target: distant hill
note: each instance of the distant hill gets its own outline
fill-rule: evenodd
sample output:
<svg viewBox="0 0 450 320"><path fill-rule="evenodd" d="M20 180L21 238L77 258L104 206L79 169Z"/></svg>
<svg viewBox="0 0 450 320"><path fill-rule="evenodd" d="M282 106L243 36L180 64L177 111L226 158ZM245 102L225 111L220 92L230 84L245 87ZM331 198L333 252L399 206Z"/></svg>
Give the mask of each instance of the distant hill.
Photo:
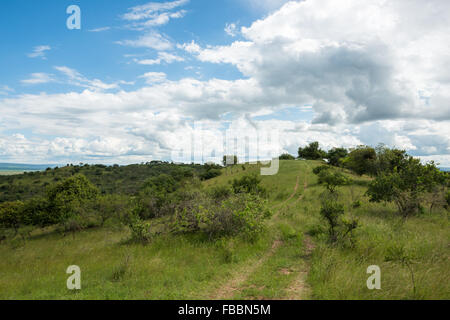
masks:
<svg viewBox="0 0 450 320"><path fill-rule="evenodd" d="M0 163L0 171L39 171L44 170L49 167L53 168L57 165L48 165L50 164L42 165L23 164L11 163Z"/></svg>
<svg viewBox="0 0 450 320"><path fill-rule="evenodd" d="M102 194L119 194L134 195L141 189L143 184L148 178L165 174L173 176L179 175L186 176L193 176L194 174L202 180L206 180L214 177L221 173L218 166L187 164L178 165L156 161L145 164L137 164L125 166L113 165L114 166L98 165L73 165L62 167L43 165L0 164L0 171L23 172L28 173L13 175L0 175L0 203L5 201L26 200L36 196L43 196L47 187L76 174L84 174L92 183L98 187ZM48 166L52 168L47 170Z"/></svg>
<svg viewBox="0 0 450 320"><path fill-rule="evenodd" d="M439 167L439 168L441 171L450 172L450 167Z"/></svg>

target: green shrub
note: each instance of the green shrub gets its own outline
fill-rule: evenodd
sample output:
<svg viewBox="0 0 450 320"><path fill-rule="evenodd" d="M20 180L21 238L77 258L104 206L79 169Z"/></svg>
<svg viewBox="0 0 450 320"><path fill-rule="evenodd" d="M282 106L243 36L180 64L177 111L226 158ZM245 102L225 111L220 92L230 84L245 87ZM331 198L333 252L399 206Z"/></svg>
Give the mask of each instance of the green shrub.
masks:
<svg viewBox="0 0 450 320"><path fill-rule="evenodd" d="M84 175L79 174L66 179L50 188L48 192L49 210L51 215L53 215L55 220L59 222L63 222L68 219L76 215L76 210L88 201L97 198L99 191Z"/></svg>
<svg viewBox="0 0 450 320"><path fill-rule="evenodd" d="M330 197L330 198L326 199L322 201L322 206L320 210L320 213L324 219L325 218L329 226L328 230L329 236L331 242L336 242L338 238L337 235L337 230L336 230L339 225L339 220L344 213L344 205L338 202Z"/></svg>
<svg viewBox="0 0 450 320"><path fill-rule="evenodd" d="M445 180L444 174L438 170L433 162L423 165L421 164L420 160L412 157L407 157L400 167L396 167L392 172L387 172L380 174L370 183L366 194L368 195L371 202L379 202L386 201L395 203L400 214L405 217L409 215L414 214L420 211L421 204L424 200L424 195L431 192L435 192L437 186L444 184Z"/></svg>
<svg viewBox="0 0 450 320"><path fill-rule="evenodd" d="M142 221L139 217L133 215L129 221L128 224L129 227L131 232L131 241L134 242L145 244L149 243L152 240L154 236L151 231L151 223Z"/></svg>
<svg viewBox="0 0 450 320"><path fill-rule="evenodd" d="M173 226L173 231L184 233L200 232L206 235L211 239L223 236L233 236L240 235L249 240L254 240L264 228L264 221L271 216L271 212L267 206L267 201L255 195L243 193L232 196L218 203L210 198L205 196L198 197L192 202L177 209Z"/></svg>
<svg viewBox="0 0 450 320"><path fill-rule="evenodd" d="M234 179L232 183L232 188L234 193L236 194L243 193L247 193L255 195L258 195L263 197L267 195L267 192L265 188L260 185L261 181L261 179L255 174L248 174L250 175L245 175L239 179Z"/></svg>
<svg viewBox="0 0 450 320"><path fill-rule="evenodd" d="M326 152L320 149L319 146L319 142L312 142L307 146L303 148L300 147L298 150L298 154L299 158L302 158L310 160L315 160L322 159L326 157Z"/></svg>
<svg viewBox="0 0 450 320"><path fill-rule="evenodd" d="M334 193L335 192L337 187L339 186L346 185L350 183L350 181L346 176L339 172L336 172L332 170L320 170L318 174L318 183L320 184L324 184L330 193Z"/></svg>
<svg viewBox="0 0 450 320"><path fill-rule="evenodd" d="M4 228L9 228L14 229L16 234L17 234L19 228L22 223L23 225L23 210L24 204L20 201L10 202L0 203L0 226Z"/></svg>
<svg viewBox="0 0 450 320"><path fill-rule="evenodd" d="M279 160L295 160L295 157L288 153L285 153L279 156Z"/></svg>
<svg viewBox="0 0 450 320"><path fill-rule="evenodd" d="M313 173L317 175L321 172L325 170L331 170L331 167L327 165L322 165L318 166L313 169Z"/></svg>
<svg viewBox="0 0 450 320"><path fill-rule="evenodd" d="M212 187L209 194L212 198L213 199L219 201L223 200L231 196L232 194L232 193L231 189L227 186L215 186L217 187Z"/></svg>

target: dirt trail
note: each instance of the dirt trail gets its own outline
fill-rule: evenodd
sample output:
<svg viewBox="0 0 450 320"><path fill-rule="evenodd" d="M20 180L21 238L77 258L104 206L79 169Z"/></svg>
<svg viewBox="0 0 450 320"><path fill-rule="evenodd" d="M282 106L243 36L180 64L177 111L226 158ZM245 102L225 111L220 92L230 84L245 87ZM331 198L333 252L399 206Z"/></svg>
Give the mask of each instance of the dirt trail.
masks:
<svg viewBox="0 0 450 320"><path fill-rule="evenodd" d="M240 272L235 275L232 279L218 290L211 299L220 300L231 299L235 293L242 285L252 273L268 260L276 251L282 244L282 241L278 240L275 240L270 250L261 258L255 263L251 265L244 270L240 270Z"/></svg>
<svg viewBox="0 0 450 320"><path fill-rule="evenodd" d="M231 299L235 294L235 293L255 270L256 270L268 260L276 251L282 244L282 241L278 240L275 240L270 250L261 258L255 263L241 270L237 273L223 286L210 298L218 300ZM294 197L299 187L300 173L297 177L296 184L292 193L287 199L280 204L273 207L274 208L279 208L273 217L275 217L280 213L281 207Z"/></svg>
<svg viewBox="0 0 450 320"><path fill-rule="evenodd" d="M242 286L251 274L253 273L271 257L283 243L281 240L275 240L270 250L254 264L247 266L242 270L240 270L233 275L231 279L216 292L210 299L220 300L231 299ZM308 271L301 270L299 275L287 290L289 296L285 299L294 300L302 298L306 295L306 286L304 282L305 276ZM275 206L272 208L279 208L273 217L277 217L284 205L294 198L298 190L301 173L299 173L292 194L284 201L282 203ZM305 240L305 244L306 252L304 258L307 259L310 255L314 247L310 238L308 236ZM308 187L308 183L305 176L304 187L305 191ZM302 199L304 195L302 194L297 198L296 203Z"/></svg>
<svg viewBox="0 0 450 320"><path fill-rule="evenodd" d="M292 282L290 286L286 290L286 297L284 297L284 300L304 300L308 298L310 294L310 288L306 282L306 278L309 272L309 261L315 246L310 237L306 235L304 242L305 250L304 254L301 258L306 262L300 269L296 278Z"/></svg>

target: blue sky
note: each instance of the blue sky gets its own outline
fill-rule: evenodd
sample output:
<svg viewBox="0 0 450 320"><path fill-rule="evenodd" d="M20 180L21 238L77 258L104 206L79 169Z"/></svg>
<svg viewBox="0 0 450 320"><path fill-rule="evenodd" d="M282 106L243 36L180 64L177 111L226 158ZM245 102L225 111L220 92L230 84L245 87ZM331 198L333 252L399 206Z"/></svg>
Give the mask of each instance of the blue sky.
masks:
<svg viewBox="0 0 450 320"><path fill-rule="evenodd" d="M7 0L2 2L0 36L2 40L2 49L0 53L1 68L0 83L16 88L19 93L62 92L68 89L66 85L44 84L37 86L22 86L20 82L30 74L46 71L55 73L52 67L62 65L75 69L87 77L105 79L113 82L118 80L133 81L142 74L143 68L126 55L134 55L141 59L155 59L158 55L158 51L150 48L134 48L118 45L116 42L126 39L138 38L139 32L128 28L129 22L120 17L132 7L147 3L147 1L95 0L76 1L48 0L40 1L38 6L31 0ZM247 2L234 0L221 1L195 0L179 6L178 9L187 11L181 19L172 19L169 23L154 28L176 43L185 43L194 40L211 45L231 43L235 39L224 32L225 25L231 21L238 21L244 25L248 25L263 14L260 10L255 10ZM197 62L190 60L179 63L159 65L145 68L150 71L165 71L169 79L175 80L192 75L192 71L183 69L188 66L200 67ZM225 79L236 79L241 75L235 68L213 65L202 65L202 78L219 77ZM78 4L82 13L82 30L67 30L65 21L69 16L65 11L70 4ZM27 56L38 46L48 46L52 48L45 52L45 56L31 59ZM110 28L104 31L93 32L94 29ZM138 88L138 83L128 88ZM174 52L181 52L175 48Z"/></svg>
<svg viewBox="0 0 450 320"><path fill-rule="evenodd" d="M204 152L223 153L225 129L231 129L244 136L256 129L259 135L278 131L280 138L276 152L296 153L298 147L317 140L326 149L336 146L353 147L360 144L376 145L380 143L402 148L426 161L435 160L450 167L450 95L448 35L450 6L447 2L431 0L426 7L418 0L389 3L379 0L337 2L330 0L289 1L285 0L169 0L165 1L127 0L3 0L0 16L0 162L43 163L91 162L114 163L131 163L157 159L170 160L175 150L186 148L186 137L199 135L208 137ZM77 4L81 11L81 30L68 30L66 7Z"/></svg>

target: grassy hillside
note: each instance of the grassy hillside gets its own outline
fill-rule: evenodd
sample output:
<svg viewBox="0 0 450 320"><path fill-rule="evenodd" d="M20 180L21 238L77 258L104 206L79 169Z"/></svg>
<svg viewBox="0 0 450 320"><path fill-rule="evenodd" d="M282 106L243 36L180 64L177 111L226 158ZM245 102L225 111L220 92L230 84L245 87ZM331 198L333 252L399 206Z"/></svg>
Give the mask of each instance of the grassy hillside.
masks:
<svg viewBox="0 0 450 320"><path fill-rule="evenodd" d="M111 224L101 228L86 230L64 237L51 227L34 231L29 238L6 240L0 243L0 299L450 299L450 282L448 270L449 244L448 212L442 209L405 219L398 217L394 206L369 203L363 195L370 178L354 176L346 172L353 180L353 184L339 188L345 203L346 216L358 218L360 224L355 233L355 242L353 246L346 244L332 245L326 240L325 222L320 215L320 196L324 189L311 170L321 163L314 161L281 161L279 175L262 177L262 183L268 191L269 203L273 213L266 230L256 242L249 242L239 237L227 238L211 241L200 235L184 235L162 234L146 245L129 243L129 229ZM233 179L260 170L255 164L225 168L221 176L202 182L206 188L229 184ZM82 290L69 292L66 287L66 268L70 265L81 266ZM366 268L371 265L378 265L381 269L381 290L368 290L366 284L367 277ZM410 257L408 266L389 259L393 252L403 252ZM119 179L114 182L118 189L127 183ZM350 204L361 201L361 206L354 208ZM158 223L165 224L164 218L160 218ZM39 179L39 185L48 180ZM101 179L110 179L104 175Z"/></svg>
<svg viewBox="0 0 450 320"><path fill-rule="evenodd" d="M178 171L191 171L201 175L205 170L205 166L197 165L177 165L156 161L145 164L138 164L125 166L113 165L115 166L95 165L68 165L64 167L49 168L45 171L27 172L16 172L17 175L0 176L0 203L4 201L26 200L38 196L44 195L48 187L53 184L63 180L76 174L83 174L98 188L102 194L119 194L132 195L136 194L146 180L150 177L156 176L164 173L168 174Z"/></svg>

